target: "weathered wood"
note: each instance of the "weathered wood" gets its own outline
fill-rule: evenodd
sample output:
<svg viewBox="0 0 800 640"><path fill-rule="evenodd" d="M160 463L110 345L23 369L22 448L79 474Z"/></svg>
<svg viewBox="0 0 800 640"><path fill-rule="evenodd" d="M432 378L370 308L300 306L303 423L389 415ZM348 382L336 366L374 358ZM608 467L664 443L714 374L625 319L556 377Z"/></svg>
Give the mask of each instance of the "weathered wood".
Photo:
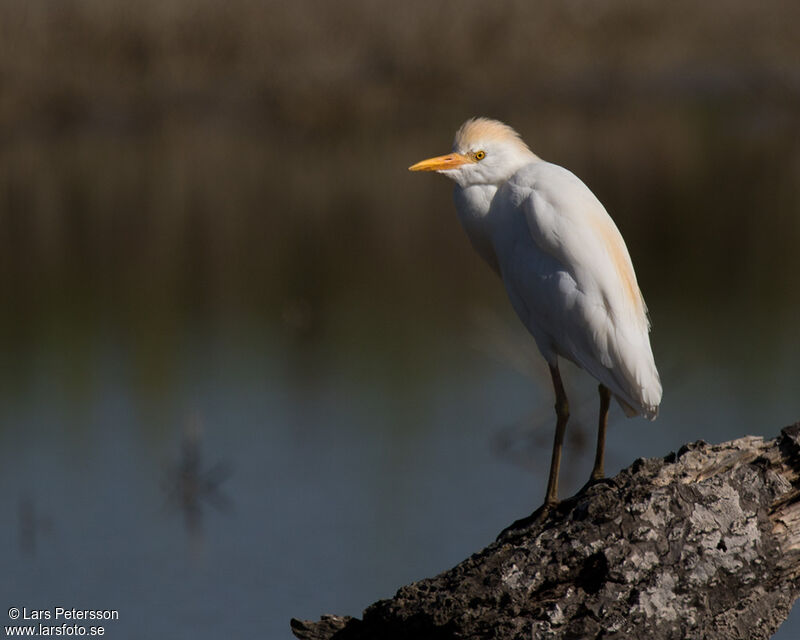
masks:
<svg viewBox="0 0 800 640"><path fill-rule="evenodd" d="M498 540L447 572L401 588L392 599L377 602L364 611L363 620L328 615L318 622L292 620L292 632L303 640L488 638L492 639L618 639L645 638L649 640L728 639L756 640L769 638L786 617L800 589L800 426L798 422L771 440L748 437L714 446L698 441L662 459L640 459L612 479L592 486L527 526L502 534Z"/></svg>

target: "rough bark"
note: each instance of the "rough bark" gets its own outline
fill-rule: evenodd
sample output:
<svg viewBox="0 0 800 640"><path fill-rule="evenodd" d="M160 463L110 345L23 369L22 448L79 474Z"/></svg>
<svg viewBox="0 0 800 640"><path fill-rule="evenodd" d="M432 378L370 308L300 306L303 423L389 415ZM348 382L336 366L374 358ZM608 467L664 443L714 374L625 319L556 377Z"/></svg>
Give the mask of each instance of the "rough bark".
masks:
<svg viewBox="0 0 800 640"><path fill-rule="evenodd" d="M377 602L364 611L363 619L326 615L318 622L291 620L292 630L299 639L320 640L485 638L490 639L616 639L680 640L689 639L768 639L787 616L800 588L800 430L799 422L771 440L748 437L714 446L699 441L661 459L640 459L612 479L589 487L553 511L520 528L501 534L497 541L440 575L402 587L392 599Z"/></svg>

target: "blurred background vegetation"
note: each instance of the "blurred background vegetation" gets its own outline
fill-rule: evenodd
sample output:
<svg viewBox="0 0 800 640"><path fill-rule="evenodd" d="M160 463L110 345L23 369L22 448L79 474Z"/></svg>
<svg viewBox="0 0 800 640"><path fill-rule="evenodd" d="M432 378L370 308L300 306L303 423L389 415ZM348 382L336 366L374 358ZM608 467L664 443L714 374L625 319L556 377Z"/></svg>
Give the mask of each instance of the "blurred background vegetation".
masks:
<svg viewBox="0 0 800 640"><path fill-rule="evenodd" d="M119 414L136 413L130 430L162 442L180 433L185 415L204 413L208 432L233 459L232 502L268 500L257 522L242 514L226 535L253 535L252 545L226 543L219 548L221 576L237 564L271 574L255 561L268 549L287 548L282 605L269 614L283 635L288 616L365 604L399 584L455 561L521 513L518 504L467 524L442 508L480 497L468 474L414 517L411 512L435 486L445 492L456 473L473 474L494 498L509 479L496 470L480 474L465 459L486 447L498 422L528 423L532 403L544 435L534 442L546 464L551 401L547 384L515 380L504 370L539 362L495 278L473 253L455 217L449 181L406 172L412 162L449 150L456 127L473 115L496 117L515 127L538 155L574 170L603 201L627 240L652 315L654 351L665 379L665 410L649 452L639 440L632 455L658 455L686 439L731 437L760 428L771 436L797 407L796 336L800 307L800 4L789 1L523 1L225 0L0 0L0 435L9 453L5 469L30 468L50 445L50 482L61 482L74 462L59 440L49 444L20 434L65 432L100 442ZM356 546L327 556L365 565L297 586L297 557L329 540ZM291 487L324 511L373 485L383 491L322 532L304 520L307 509ZM245 484L247 452L285 473ZM354 465L374 463L376 468L347 475L326 456L325 443ZM153 456L130 447L113 454L144 470ZM415 488L406 465L442 473ZM503 365L458 358L472 344ZM108 567L136 571L127 545ZM99 487L120 472L117 468L88 474ZM241 584L241 595L260 600L264 585ZM627 449L610 442L617 466L629 462ZM454 451L460 421L476 421ZM129 490L146 503L148 480ZM529 491L503 491L527 506ZM413 527L450 527L425 537ZM90 537L86 558L104 546ZM78 417L64 425L63 413L74 407ZM253 556L229 559L239 547Z"/></svg>
<svg viewBox="0 0 800 640"><path fill-rule="evenodd" d="M140 325L181 326L181 317L210 318L233 307L311 337L349 309L419 305L464 300L496 286L469 252L451 209L448 186L404 172L419 157L448 150L454 130L466 117L481 113L511 122L540 156L572 168L599 194L628 239L648 299L677 294L699 301L765 305L797 302L800 225L800 41L800 6L791 2L551 2L407 2L391 6L366 0L335 2L47 0L0 1L0 273L6 349L24 347L53 315L75 318L71 330L93 333L113 315Z"/></svg>

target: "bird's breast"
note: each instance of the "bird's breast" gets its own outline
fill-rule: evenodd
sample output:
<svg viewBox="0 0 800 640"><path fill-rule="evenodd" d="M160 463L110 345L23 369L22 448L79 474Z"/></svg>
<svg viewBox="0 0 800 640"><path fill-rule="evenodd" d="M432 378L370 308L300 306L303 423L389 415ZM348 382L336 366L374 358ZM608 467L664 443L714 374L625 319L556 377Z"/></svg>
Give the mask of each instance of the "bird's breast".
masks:
<svg viewBox="0 0 800 640"><path fill-rule="evenodd" d="M457 186L454 193L454 198L458 217L474 249L492 268L495 272L500 273L499 266L492 241L487 219L493 198L497 191L497 187L493 185L475 185L464 188Z"/></svg>

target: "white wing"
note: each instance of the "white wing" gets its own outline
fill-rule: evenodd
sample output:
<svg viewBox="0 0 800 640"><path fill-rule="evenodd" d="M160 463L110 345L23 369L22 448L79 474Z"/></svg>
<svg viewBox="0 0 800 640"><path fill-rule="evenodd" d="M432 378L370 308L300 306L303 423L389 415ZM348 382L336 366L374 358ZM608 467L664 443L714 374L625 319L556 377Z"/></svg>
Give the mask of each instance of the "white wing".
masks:
<svg viewBox="0 0 800 640"><path fill-rule="evenodd" d="M545 358L552 363L561 355L585 369L613 392L629 415L640 413L651 419L656 416L662 392L649 341L647 312L624 241L602 204L574 174L556 165L538 161L525 167L512 177L495 196L490 213L495 248L506 288L516 311L534 337Z"/></svg>

